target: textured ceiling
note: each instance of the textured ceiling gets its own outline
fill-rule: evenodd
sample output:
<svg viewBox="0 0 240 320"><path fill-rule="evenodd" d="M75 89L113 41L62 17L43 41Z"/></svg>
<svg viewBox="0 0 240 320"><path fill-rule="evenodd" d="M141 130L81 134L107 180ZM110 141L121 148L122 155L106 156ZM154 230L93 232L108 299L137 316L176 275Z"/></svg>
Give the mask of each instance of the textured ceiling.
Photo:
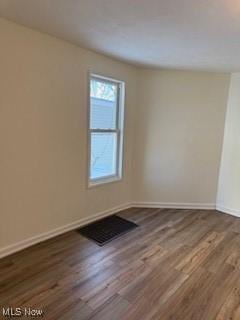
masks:
<svg viewBox="0 0 240 320"><path fill-rule="evenodd" d="M240 71L240 0L117 0L12 0L0 0L0 16L26 26L58 37L87 48L139 65L170 68L193 69L224 71Z"/></svg>

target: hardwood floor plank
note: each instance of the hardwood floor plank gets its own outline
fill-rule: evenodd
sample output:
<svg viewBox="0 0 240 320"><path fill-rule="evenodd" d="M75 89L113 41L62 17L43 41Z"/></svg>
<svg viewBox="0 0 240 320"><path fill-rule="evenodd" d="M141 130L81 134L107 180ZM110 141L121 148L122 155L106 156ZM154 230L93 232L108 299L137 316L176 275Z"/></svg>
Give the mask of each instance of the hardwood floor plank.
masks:
<svg viewBox="0 0 240 320"><path fill-rule="evenodd" d="M176 267L176 269L185 273L188 274L192 273L193 271L197 269L210 254L213 249L222 241L223 241L225 234L221 233L211 232L210 234L203 238L201 242L183 259L182 260Z"/></svg>
<svg viewBox="0 0 240 320"><path fill-rule="evenodd" d="M76 232L72 231L29 248L0 260L0 307L27 307L44 309L44 319L53 320L149 320L240 320L240 223L238 218L219 213L217 211L137 208L132 208L120 212L121 216L139 224L139 227L102 247L86 239Z"/></svg>
<svg viewBox="0 0 240 320"><path fill-rule="evenodd" d="M237 275L232 267L224 265L217 275L200 268L194 273L191 276L177 291L153 318L162 320L169 319L183 320L190 319L200 320L205 319L211 320L215 318L225 300L228 295L231 288L237 279Z"/></svg>
<svg viewBox="0 0 240 320"><path fill-rule="evenodd" d="M217 273L222 264L225 263L228 258L233 251L234 250L234 246L236 246L236 242L239 243L240 237L239 239L239 234L231 232L228 232L225 237L224 241L221 242L212 252L206 259L204 262L204 268L205 268L212 272ZM235 249L238 250L240 249Z"/></svg>
<svg viewBox="0 0 240 320"><path fill-rule="evenodd" d="M128 302L118 295L115 295L98 309L97 309L89 319L94 320L121 320L128 312L131 306Z"/></svg>
<svg viewBox="0 0 240 320"><path fill-rule="evenodd" d="M215 320L236 320L240 319L240 284L238 280L231 292L227 297L226 300L222 306Z"/></svg>

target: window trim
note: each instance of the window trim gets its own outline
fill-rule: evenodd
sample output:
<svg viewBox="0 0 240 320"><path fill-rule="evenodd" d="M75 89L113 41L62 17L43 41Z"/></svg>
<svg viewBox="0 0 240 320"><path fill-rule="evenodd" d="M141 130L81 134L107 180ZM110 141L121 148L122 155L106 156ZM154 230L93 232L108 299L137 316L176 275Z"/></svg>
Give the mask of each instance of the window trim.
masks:
<svg viewBox="0 0 240 320"><path fill-rule="evenodd" d="M88 188L103 185L109 183L121 181L123 178L123 168L124 158L123 154L124 134L124 126L125 92L125 83L124 81L100 75L92 72L88 72L88 110L87 114L88 146L88 159L87 182ZM117 85L118 95L117 107L116 122L116 129L91 129L90 126L91 99L91 79L101 80L105 82ZM117 149L116 162L117 174L111 175L105 177L101 177L94 179L90 179L91 171L91 132L111 132L117 134Z"/></svg>

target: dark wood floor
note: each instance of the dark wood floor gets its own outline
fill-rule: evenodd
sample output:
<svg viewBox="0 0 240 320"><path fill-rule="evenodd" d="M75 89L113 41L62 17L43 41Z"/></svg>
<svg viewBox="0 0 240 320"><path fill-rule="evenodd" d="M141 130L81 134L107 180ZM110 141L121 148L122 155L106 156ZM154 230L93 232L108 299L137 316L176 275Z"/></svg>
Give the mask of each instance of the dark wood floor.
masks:
<svg viewBox="0 0 240 320"><path fill-rule="evenodd" d="M121 212L121 216L138 223L140 227L104 246L100 247L81 236L76 232L70 232L6 258L0 261L0 306L29 307L44 310L44 319L73 320L85 319L98 320L163 320L167 319L180 320L197 319L208 320L240 320L240 219L213 211L162 209L133 209Z"/></svg>

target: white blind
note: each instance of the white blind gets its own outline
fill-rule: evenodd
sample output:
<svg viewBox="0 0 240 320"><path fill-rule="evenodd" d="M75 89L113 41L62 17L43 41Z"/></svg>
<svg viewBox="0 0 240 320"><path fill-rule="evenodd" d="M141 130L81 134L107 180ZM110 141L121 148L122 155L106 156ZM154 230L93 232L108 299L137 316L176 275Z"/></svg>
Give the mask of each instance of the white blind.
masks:
<svg viewBox="0 0 240 320"><path fill-rule="evenodd" d="M107 82L91 79L91 86L90 109L91 149L90 178L97 179L116 175L117 171L117 147L118 143L117 128L117 85ZM110 129L110 132L105 131Z"/></svg>

